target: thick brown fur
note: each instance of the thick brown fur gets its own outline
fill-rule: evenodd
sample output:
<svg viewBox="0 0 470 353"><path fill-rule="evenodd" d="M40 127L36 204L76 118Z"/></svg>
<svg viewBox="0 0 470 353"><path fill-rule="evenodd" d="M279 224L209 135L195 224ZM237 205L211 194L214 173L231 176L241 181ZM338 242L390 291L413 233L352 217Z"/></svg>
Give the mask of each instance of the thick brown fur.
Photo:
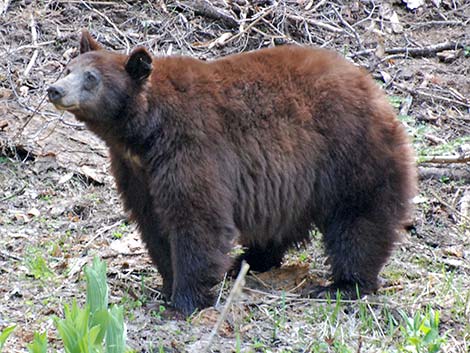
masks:
<svg viewBox="0 0 470 353"><path fill-rule="evenodd" d="M286 249L309 240L309 233L315 225L321 231L332 271L333 288L349 290L357 285L363 293L377 289L379 273L389 257L404 222L409 219L410 201L416 191L416 179L413 154L402 124L397 119L385 96L365 71L354 66L333 52L296 46L285 46L239 54L208 62L185 57L155 57L141 67L146 49L138 48L129 57L100 49L88 34L83 33L84 51L71 66L90 65L102 76L104 89L97 94L97 102L71 111L108 144L111 153L112 170L125 205L137 223L153 260L164 279L164 290L175 307L187 315L197 308L203 308L213 303L210 290L231 266L230 250L236 240L247 249L243 256L254 270L263 271L280 264Z"/></svg>

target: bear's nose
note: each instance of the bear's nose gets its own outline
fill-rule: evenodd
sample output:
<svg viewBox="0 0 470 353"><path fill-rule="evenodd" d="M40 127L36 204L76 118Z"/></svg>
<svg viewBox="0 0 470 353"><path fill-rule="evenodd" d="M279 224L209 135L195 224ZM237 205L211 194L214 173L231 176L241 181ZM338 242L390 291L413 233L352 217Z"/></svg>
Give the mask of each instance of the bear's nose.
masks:
<svg viewBox="0 0 470 353"><path fill-rule="evenodd" d="M56 102L62 98L65 94L65 92L63 88L54 86L50 86L47 90L48 95L49 99L52 103Z"/></svg>

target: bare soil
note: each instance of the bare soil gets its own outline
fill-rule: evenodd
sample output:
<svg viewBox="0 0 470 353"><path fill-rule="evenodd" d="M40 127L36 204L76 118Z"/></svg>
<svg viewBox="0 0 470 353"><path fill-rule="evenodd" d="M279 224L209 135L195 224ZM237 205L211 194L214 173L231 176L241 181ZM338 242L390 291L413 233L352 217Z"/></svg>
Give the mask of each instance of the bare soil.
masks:
<svg viewBox="0 0 470 353"><path fill-rule="evenodd" d="M229 54L268 46L296 43L334 49L368 70L386 90L413 139L421 176L413 227L404 237L383 273L385 284L378 294L355 301L341 303L336 313L336 302L303 298L297 294L306 281L328 281L328 270L318 236L313 234L312 246L288 254L283 269L246 277L246 288L238 295L210 349L219 352L387 352L406 351L406 335L396 327L404 324L401 312L411 316L429 306L441 314L439 335L446 338L441 350L445 352L468 352L470 343L470 157L470 2L463 0L428 1L413 11L400 1L221 1L0 1L0 329L13 324L17 325L3 352L26 352L35 331L46 331L51 346L62 351L52 320L53 315L61 316L64 304L76 298L82 305L85 299L83 267L97 254L107 261L111 302L125 305L129 346L137 352L202 352L233 284L228 279L219 287L220 298L216 306L196 314L185 322L164 319L160 289L161 278L150 262L134 225L128 223L115 190L104 145L70 115L57 112L45 99L47 86L58 78L69 59L76 55L80 28L87 28L108 48L125 52L137 45L144 45L157 55L182 54L208 60Z"/></svg>

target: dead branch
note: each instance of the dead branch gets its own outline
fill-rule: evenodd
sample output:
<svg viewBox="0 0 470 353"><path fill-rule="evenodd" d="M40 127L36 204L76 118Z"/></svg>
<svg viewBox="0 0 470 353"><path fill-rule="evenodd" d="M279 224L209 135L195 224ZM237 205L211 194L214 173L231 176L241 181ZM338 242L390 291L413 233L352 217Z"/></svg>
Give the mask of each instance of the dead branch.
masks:
<svg viewBox="0 0 470 353"><path fill-rule="evenodd" d="M457 42L445 42L420 48L399 47L387 49L385 49L385 54L405 54L409 56L418 57L423 57L434 56L438 52L446 50L453 50L465 48L465 44Z"/></svg>
<svg viewBox="0 0 470 353"><path fill-rule="evenodd" d="M448 209L452 211L458 216L462 219L465 219L468 223L470 220L470 218L464 215L452 205L451 204L447 202L435 192L432 190L430 190L430 192L441 204L445 205Z"/></svg>
<svg viewBox="0 0 470 353"><path fill-rule="evenodd" d="M24 77L28 77L31 70L34 65L39 53L38 49L36 48L34 51L32 56L24 72ZM31 33L32 41L33 45L37 47L37 37L36 23L33 15L31 12L31 23L30 21Z"/></svg>
<svg viewBox="0 0 470 353"><path fill-rule="evenodd" d="M446 20L441 21L437 20L435 21L417 22L412 25L412 28L415 29L422 27L439 26L463 26L467 25L468 21L462 22L463 21L452 20L444 21Z"/></svg>
<svg viewBox="0 0 470 353"><path fill-rule="evenodd" d="M434 144L438 145L441 144L445 144L446 142L446 140L434 135L428 133L424 133L423 136L428 140Z"/></svg>
<svg viewBox="0 0 470 353"><path fill-rule="evenodd" d="M81 3L89 10L94 12L104 19L107 23L111 25L114 29L124 40L126 48L126 52L129 53L130 51L130 44L127 38L127 37L116 25L109 17L100 11L92 7L86 2L82 0L81 1Z"/></svg>
<svg viewBox="0 0 470 353"><path fill-rule="evenodd" d="M331 25L321 21L316 20L298 16L297 15L287 14L286 16L287 18L292 20L301 22L304 21L310 24L311 25L318 27L337 33L344 33L345 31L341 28Z"/></svg>
<svg viewBox="0 0 470 353"><path fill-rule="evenodd" d="M305 8L306 12L307 11L315 12L319 7L323 6L326 2L326 0L320 0L319 2L312 7L314 1L311 1Z"/></svg>
<svg viewBox="0 0 470 353"><path fill-rule="evenodd" d="M210 334L207 345L204 351L206 352L210 352L210 348L216 335L225 319L229 309L232 303L236 296L240 294L243 286L245 277L248 271L250 266L244 261L243 262L240 271L236 279L232 289L226 301L226 303L218 320Z"/></svg>
<svg viewBox="0 0 470 353"><path fill-rule="evenodd" d="M465 107L470 108L470 103L460 101L460 100L450 98L434 94L428 93L418 90L412 88L398 83L393 83L393 86L401 90L422 96L431 99L435 99L448 102L451 103L457 104Z"/></svg>
<svg viewBox="0 0 470 353"><path fill-rule="evenodd" d="M451 180L470 182L470 171L463 169L448 168L426 167L418 167L419 174L419 178L423 180L429 179L440 180L447 178Z"/></svg>
<svg viewBox="0 0 470 353"><path fill-rule="evenodd" d="M9 252L1 250L0 251L0 257L4 258L5 260L10 259L17 261L23 261L23 259L14 255Z"/></svg>
<svg viewBox="0 0 470 353"><path fill-rule="evenodd" d="M359 47L359 48L364 49L362 43L362 41L359 35L352 25L351 25L345 20L341 14L341 12L337 10L335 6L332 7L332 8L340 20L342 24L343 24L351 31L355 38Z"/></svg>
<svg viewBox="0 0 470 353"><path fill-rule="evenodd" d="M0 199L0 202L3 202L11 199L23 193L26 188L27 185L25 183L20 189L14 192L10 195L4 197Z"/></svg>
<svg viewBox="0 0 470 353"><path fill-rule="evenodd" d="M413 101L413 97L409 94L407 94L400 108L399 114L402 116L404 116L408 115L408 113L411 107Z"/></svg>
<svg viewBox="0 0 470 353"><path fill-rule="evenodd" d="M440 156L424 156L420 163L437 163L441 164L462 163L466 163L470 162L470 155L466 154L465 154L460 155Z"/></svg>
<svg viewBox="0 0 470 353"><path fill-rule="evenodd" d="M257 18L252 21L249 25L242 29L235 35L230 37L222 38L216 42L221 45L226 44L232 41L246 33L249 33L254 26L260 21L262 20L269 14L273 11L273 7L270 7L261 14L258 15Z"/></svg>
<svg viewBox="0 0 470 353"><path fill-rule="evenodd" d="M179 4L183 7L190 8L198 14L211 19L221 21L226 25L231 28L239 28L239 22L223 10L215 7L209 2L204 0L193 0L191 1L180 1Z"/></svg>
<svg viewBox="0 0 470 353"><path fill-rule="evenodd" d="M445 42L437 44L419 48L413 47L399 47L384 49L384 54L392 55L401 54L405 54L406 56L417 57L426 57L435 56L439 52L446 50L455 50L464 48L467 44L456 42ZM351 54L352 57L368 55L375 53L376 49L364 49ZM391 59L388 56L387 59Z"/></svg>
<svg viewBox="0 0 470 353"><path fill-rule="evenodd" d="M460 202L460 211L462 215L466 217L470 217L470 189L467 188L464 192L464 194L461 199Z"/></svg>

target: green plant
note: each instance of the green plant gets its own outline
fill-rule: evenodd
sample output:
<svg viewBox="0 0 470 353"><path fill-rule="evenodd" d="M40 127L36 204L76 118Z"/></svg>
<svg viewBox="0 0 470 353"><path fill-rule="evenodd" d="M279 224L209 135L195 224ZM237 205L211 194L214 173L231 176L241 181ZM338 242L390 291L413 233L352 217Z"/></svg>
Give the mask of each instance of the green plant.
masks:
<svg viewBox="0 0 470 353"><path fill-rule="evenodd" d="M64 346L65 353L122 353L126 352L125 338L125 330L123 308L118 306L112 306L108 309L108 287L106 281L106 264L95 256L92 266L86 266L84 271L85 273L87 286L86 293L86 305L81 309L74 300L71 306L66 304L64 307L64 318L62 319L55 317L54 322Z"/></svg>
<svg viewBox="0 0 470 353"><path fill-rule="evenodd" d="M88 306L82 309L78 307L78 306L75 300L70 308L70 306L65 304L64 313L65 319L55 318L54 322L64 345L65 351L68 353L100 353L100 341L98 338L101 329L99 325L90 327L90 310Z"/></svg>
<svg viewBox="0 0 470 353"><path fill-rule="evenodd" d="M116 239L120 239L128 232L129 228L129 226L125 223L123 223L119 225L118 230L116 230L112 233L112 237Z"/></svg>
<svg viewBox="0 0 470 353"><path fill-rule="evenodd" d="M439 312L432 310L429 306L424 313L416 312L414 316L410 318L405 312L399 312L404 321L404 325L400 325L400 329L405 339L405 344L400 351L406 353L434 353L439 351L441 344L445 342L445 338L439 335Z"/></svg>
<svg viewBox="0 0 470 353"><path fill-rule="evenodd" d="M92 266L86 266L84 270L86 278L87 287L86 300L87 305L89 306L92 317L99 315L102 312L107 310L108 306L108 288L106 280L106 263L95 256Z"/></svg>
<svg viewBox="0 0 470 353"><path fill-rule="evenodd" d="M43 194L39 195L39 200L49 203L51 203L52 199L52 195L48 194Z"/></svg>
<svg viewBox="0 0 470 353"><path fill-rule="evenodd" d="M388 96L389 101L392 106L397 109L399 109L401 105L405 99L403 97L399 96Z"/></svg>
<svg viewBox="0 0 470 353"><path fill-rule="evenodd" d="M464 137L459 137L448 141L439 145L435 146L424 147L419 150L418 162L422 162L426 157L438 155L443 155L456 154L456 153L461 145L466 144L470 142L470 136L462 136ZM423 134L428 131L424 131Z"/></svg>
<svg viewBox="0 0 470 353"><path fill-rule="evenodd" d="M281 300L281 304L280 313L277 308L273 308L273 325L274 323L273 330L272 339L275 340L278 338L278 332L284 329L287 320L286 311L287 307L286 302L286 294L284 290L282 293Z"/></svg>
<svg viewBox="0 0 470 353"><path fill-rule="evenodd" d="M102 343L104 339L106 353L123 353L125 350L125 333L123 311L123 307L113 306L108 309L108 288L106 280L106 263L95 257L91 267L86 266L85 271L87 286L87 306L83 311L89 310L88 320L84 320L87 324L90 330L88 333L90 339L94 339L95 343L98 347L97 352L101 352ZM89 351L85 350L76 352L84 353ZM87 337L87 331L85 331L83 337ZM96 326L96 337L93 331Z"/></svg>
<svg viewBox="0 0 470 353"><path fill-rule="evenodd" d="M47 353L47 339L46 332L45 332L41 334L35 331L34 335L33 342L27 345L28 351L31 353Z"/></svg>
<svg viewBox="0 0 470 353"><path fill-rule="evenodd" d="M159 305L158 311L152 311L151 315L158 319L162 319L162 316L166 310L165 306L163 305Z"/></svg>
<svg viewBox="0 0 470 353"><path fill-rule="evenodd" d="M124 321L123 307L116 306L112 306L108 311L108 319L105 338L106 348L106 353L124 353L126 345L125 338L126 337Z"/></svg>
<svg viewBox="0 0 470 353"><path fill-rule="evenodd" d="M3 348L6 341L11 334L14 330L16 326L17 325L14 325L7 327L3 330L0 333L0 352L1 352Z"/></svg>
<svg viewBox="0 0 470 353"><path fill-rule="evenodd" d="M29 271L32 276L36 279L45 279L51 276L53 273L50 269L44 257L44 253L38 248L30 247L26 249L25 264Z"/></svg>

